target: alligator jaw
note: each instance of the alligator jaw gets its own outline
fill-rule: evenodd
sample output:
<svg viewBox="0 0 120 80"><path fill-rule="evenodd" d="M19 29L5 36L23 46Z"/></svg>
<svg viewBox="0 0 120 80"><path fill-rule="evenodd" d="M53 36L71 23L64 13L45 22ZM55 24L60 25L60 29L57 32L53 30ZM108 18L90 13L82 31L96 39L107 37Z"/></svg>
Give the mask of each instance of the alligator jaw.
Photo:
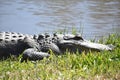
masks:
<svg viewBox="0 0 120 80"><path fill-rule="evenodd" d="M77 45L78 49L81 49L81 51L104 51L102 50L110 51L114 49L114 46L112 45L108 46L110 45L98 44L100 43L95 43L85 40L77 40L79 41L73 40L69 40L65 41L67 40L63 40L59 43L61 44L65 44L63 45L67 44L65 45L69 44L73 45L73 49L75 45L76 47Z"/></svg>
<svg viewBox="0 0 120 80"><path fill-rule="evenodd" d="M95 43L85 40L84 41L80 42L82 41L77 41L79 42L75 44L77 45L84 48L94 51L94 50L97 51L104 51L102 50L110 51L114 49L114 46L112 44L111 46L98 43Z"/></svg>

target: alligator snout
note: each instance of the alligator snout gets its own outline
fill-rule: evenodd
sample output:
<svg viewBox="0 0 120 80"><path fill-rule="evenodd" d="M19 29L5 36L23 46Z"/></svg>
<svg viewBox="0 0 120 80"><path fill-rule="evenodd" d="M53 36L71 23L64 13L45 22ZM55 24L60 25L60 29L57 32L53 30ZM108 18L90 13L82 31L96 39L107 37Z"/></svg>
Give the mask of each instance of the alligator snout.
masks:
<svg viewBox="0 0 120 80"><path fill-rule="evenodd" d="M59 45L66 46L63 48L69 49L78 48L75 50L79 50L80 52L83 51L88 51L86 52L91 51L101 51L105 50L110 51L114 49L115 47L112 45L107 45L98 43L94 43L86 40L76 40L70 39L72 40L68 39L70 40L61 40L59 43ZM71 47L70 48L70 46L71 46Z"/></svg>

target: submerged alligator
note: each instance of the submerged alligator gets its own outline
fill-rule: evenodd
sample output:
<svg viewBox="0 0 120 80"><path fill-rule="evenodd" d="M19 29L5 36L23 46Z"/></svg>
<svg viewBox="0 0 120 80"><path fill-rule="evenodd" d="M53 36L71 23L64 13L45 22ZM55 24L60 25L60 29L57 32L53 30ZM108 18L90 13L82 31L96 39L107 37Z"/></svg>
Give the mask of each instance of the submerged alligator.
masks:
<svg viewBox="0 0 120 80"><path fill-rule="evenodd" d="M87 51L92 50L90 51L94 51L111 50L109 51L113 50L113 46L106 45L97 43L93 43L83 39L81 36L82 35L76 34L77 35L68 34L62 35L64 34L57 34L55 33L50 35L46 33L45 34L41 34L32 36L33 35L27 35L19 33L11 32L0 32L0 59L10 57L10 55L20 56L18 55L22 54L22 60L20 61L28 60L26 59L33 60L40 60L44 58L44 57L48 57L50 56L49 51L51 50L57 55L59 55L65 53L66 49L71 52L75 52L77 51L81 53L83 51Z"/></svg>

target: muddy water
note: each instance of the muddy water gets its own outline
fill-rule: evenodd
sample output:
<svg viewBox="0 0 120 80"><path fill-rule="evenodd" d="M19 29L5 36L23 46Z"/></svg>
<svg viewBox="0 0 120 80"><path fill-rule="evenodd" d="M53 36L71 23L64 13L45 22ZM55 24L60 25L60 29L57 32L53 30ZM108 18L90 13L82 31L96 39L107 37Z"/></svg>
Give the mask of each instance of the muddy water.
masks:
<svg viewBox="0 0 120 80"><path fill-rule="evenodd" d="M25 33L30 34L35 34L48 32L51 33L54 31L60 30L61 31L67 30L69 32L73 29L71 28L75 28L78 30L77 31L81 32L84 37L87 38L93 38L107 35L113 33L118 33L119 35L120 27L120 0L0 0L0 31L12 31Z"/></svg>

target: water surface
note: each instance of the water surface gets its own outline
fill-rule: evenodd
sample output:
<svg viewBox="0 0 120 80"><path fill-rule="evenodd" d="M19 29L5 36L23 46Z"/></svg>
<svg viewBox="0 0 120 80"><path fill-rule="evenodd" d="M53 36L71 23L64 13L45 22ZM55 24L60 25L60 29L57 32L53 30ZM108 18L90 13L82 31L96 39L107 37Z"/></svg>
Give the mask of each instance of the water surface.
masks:
<svg viewBox="0 0 120 80"><path fill-rule="evenodd" d="M55 31L59 30L64 31L65 29L69 32L71 32L72 28L76 28L78 32L79 31L83 33L81 34L86 38L93 38L97 37L106 36L109 34L114 33L118 33L119 35L120 27L120 0L0 0L0 31L12 31L25 33L30 34L35 34L49 32L47 33L52 33Z"/></svg>

